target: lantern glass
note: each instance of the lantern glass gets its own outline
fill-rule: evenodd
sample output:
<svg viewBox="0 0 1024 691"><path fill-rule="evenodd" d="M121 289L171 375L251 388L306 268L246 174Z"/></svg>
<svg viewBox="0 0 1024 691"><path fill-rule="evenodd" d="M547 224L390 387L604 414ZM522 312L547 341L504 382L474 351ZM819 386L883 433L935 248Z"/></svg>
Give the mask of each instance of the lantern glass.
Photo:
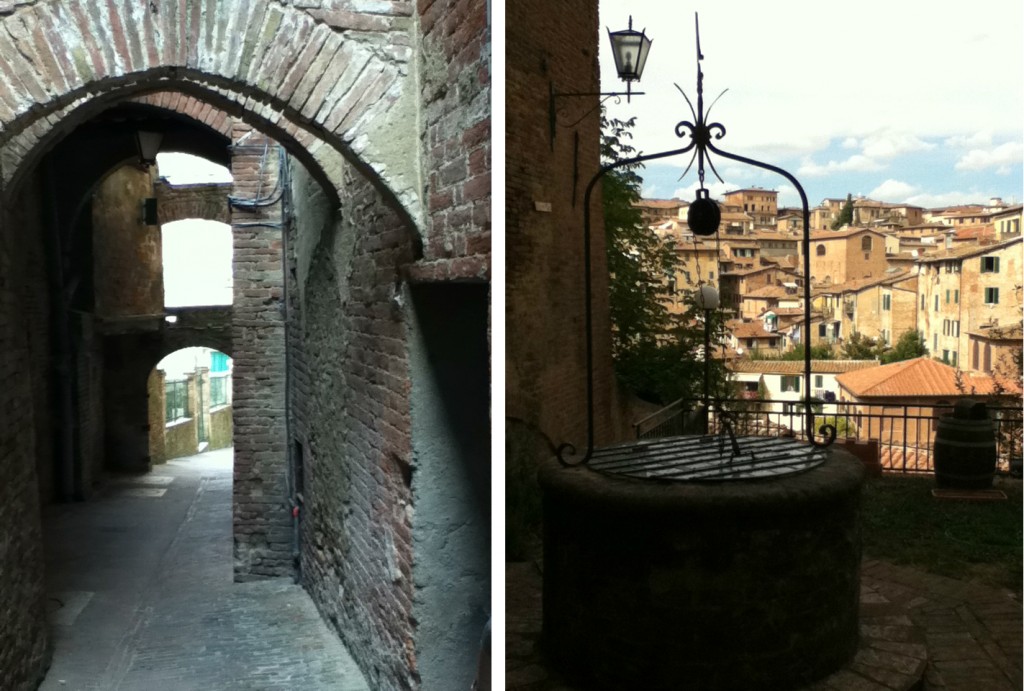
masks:
<svg viewBox="0 0 1024 691"><path fill-rule="evenodd" d="M642 32L638 32L632 29L630 19L630 29L614 32L609 31L609 36L612 46L612 52L620 79L627 82L640 81L652 41Z"/></svg>
<svg viewBox="0 0 1024 691"><path fill-rule="evenodd" d="M145 164L150 165L155 164L157 154L160 149L163 137L162 133L158 132L136 131L137 144L141 161Z"/></svg>

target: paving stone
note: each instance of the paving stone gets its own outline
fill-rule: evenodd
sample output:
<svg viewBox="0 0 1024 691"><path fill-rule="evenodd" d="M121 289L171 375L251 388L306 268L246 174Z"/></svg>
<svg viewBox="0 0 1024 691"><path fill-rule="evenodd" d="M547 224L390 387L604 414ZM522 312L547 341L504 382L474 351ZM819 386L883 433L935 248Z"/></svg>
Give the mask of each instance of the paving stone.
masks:
<svg viewBox="0 0 1024 691"><path fill-rule="evenodd" d="M93 592L70 623L58 627L53 664L40 690L173 691L256 689L312 689L330 691L364 691L369 688L347 650L321 619L306 592L288 579L234 583L232 576L231 501L231 449L203 454L163 470L174 477L163 496L140 501L120 499L121 492L108 493L93 502L68 506L48 521L48 569L52 594ZM140 530L109 530L120 526L145 526Z"/></svg>

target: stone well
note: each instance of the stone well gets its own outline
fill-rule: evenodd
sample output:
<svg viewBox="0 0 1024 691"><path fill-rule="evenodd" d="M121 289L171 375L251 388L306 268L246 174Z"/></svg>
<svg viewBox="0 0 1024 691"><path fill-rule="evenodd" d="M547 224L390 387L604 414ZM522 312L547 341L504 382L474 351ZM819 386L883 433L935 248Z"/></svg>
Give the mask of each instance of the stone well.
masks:
<svg viewBox="0 0 1024 691"><path fill-rule="evenodd" d="M704 483L651 481L598 472L584 467L564 468L553 460L540 471L544 497L544 646L550 661L575 682L589 689L793 689L835 671L854 655L858 642L859 569L861 554L859 507L863 465L847 451L831 448L824 463L805 471L769 479Z"/></svg>

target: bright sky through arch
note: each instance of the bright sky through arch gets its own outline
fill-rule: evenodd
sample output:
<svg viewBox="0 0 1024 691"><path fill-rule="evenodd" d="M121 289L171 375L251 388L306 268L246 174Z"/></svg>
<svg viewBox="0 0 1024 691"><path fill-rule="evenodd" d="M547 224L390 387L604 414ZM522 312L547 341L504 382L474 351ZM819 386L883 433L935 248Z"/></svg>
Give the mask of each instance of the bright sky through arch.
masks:
<svg viewBox="0 0 1024 691"><path fill-rule="evenodd" d="M609 114L620 119L637 116L633 144L645 154L684 146L674 133L676 122L692 119L688 105L673 84L678 84L696 105L696 53L693 10L699 11L706 108L726 88L710 119L727 127L719 148L786 168L802 182L812 207L825 198L862 194L876 199L930 207L971 202L986 203L991 196L1020 202L1024 185L1024 62L1020 53L1024 32L1024 4L1016 0L982 0L968 5L943 1L929 4L866 0L853 4L783 0L771 3L723 1L700 6L672 3L632 3L621 0L602 0L600 32L602 91L622 91L610 54L606 30L624 29L632 13L634 29L646 31L653 41L642 82L632 88L646 93L628 103L608 101ZM780 205L797 206L799 199L790 185L779 176L718 158L714 163L726 183L721 186L708 169L706 181L713 194L741 187L757 186L780 190ZM679 182L689 157L667 166L650 166L643 172L646 196L692 198L697 181L693 170Z"/></svg>

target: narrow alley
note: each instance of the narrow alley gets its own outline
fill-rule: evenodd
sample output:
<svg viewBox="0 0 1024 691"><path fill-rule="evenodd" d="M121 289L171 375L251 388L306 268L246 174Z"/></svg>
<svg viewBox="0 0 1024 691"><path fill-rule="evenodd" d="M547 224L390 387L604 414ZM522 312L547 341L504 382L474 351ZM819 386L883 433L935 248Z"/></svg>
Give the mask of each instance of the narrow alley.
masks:
<svg viewBox="0 0 1024 691"><path fill-rule="evenodd" d="M40 689L181 691L199 689L311 689L354 691L369 688L353 659L318 614L306 591L288 579L233 583L231 497L233 448L168 461L147 475L115 475L93 502L51 505L44 516L49 616L54 643L54 660Z"/></svg>

